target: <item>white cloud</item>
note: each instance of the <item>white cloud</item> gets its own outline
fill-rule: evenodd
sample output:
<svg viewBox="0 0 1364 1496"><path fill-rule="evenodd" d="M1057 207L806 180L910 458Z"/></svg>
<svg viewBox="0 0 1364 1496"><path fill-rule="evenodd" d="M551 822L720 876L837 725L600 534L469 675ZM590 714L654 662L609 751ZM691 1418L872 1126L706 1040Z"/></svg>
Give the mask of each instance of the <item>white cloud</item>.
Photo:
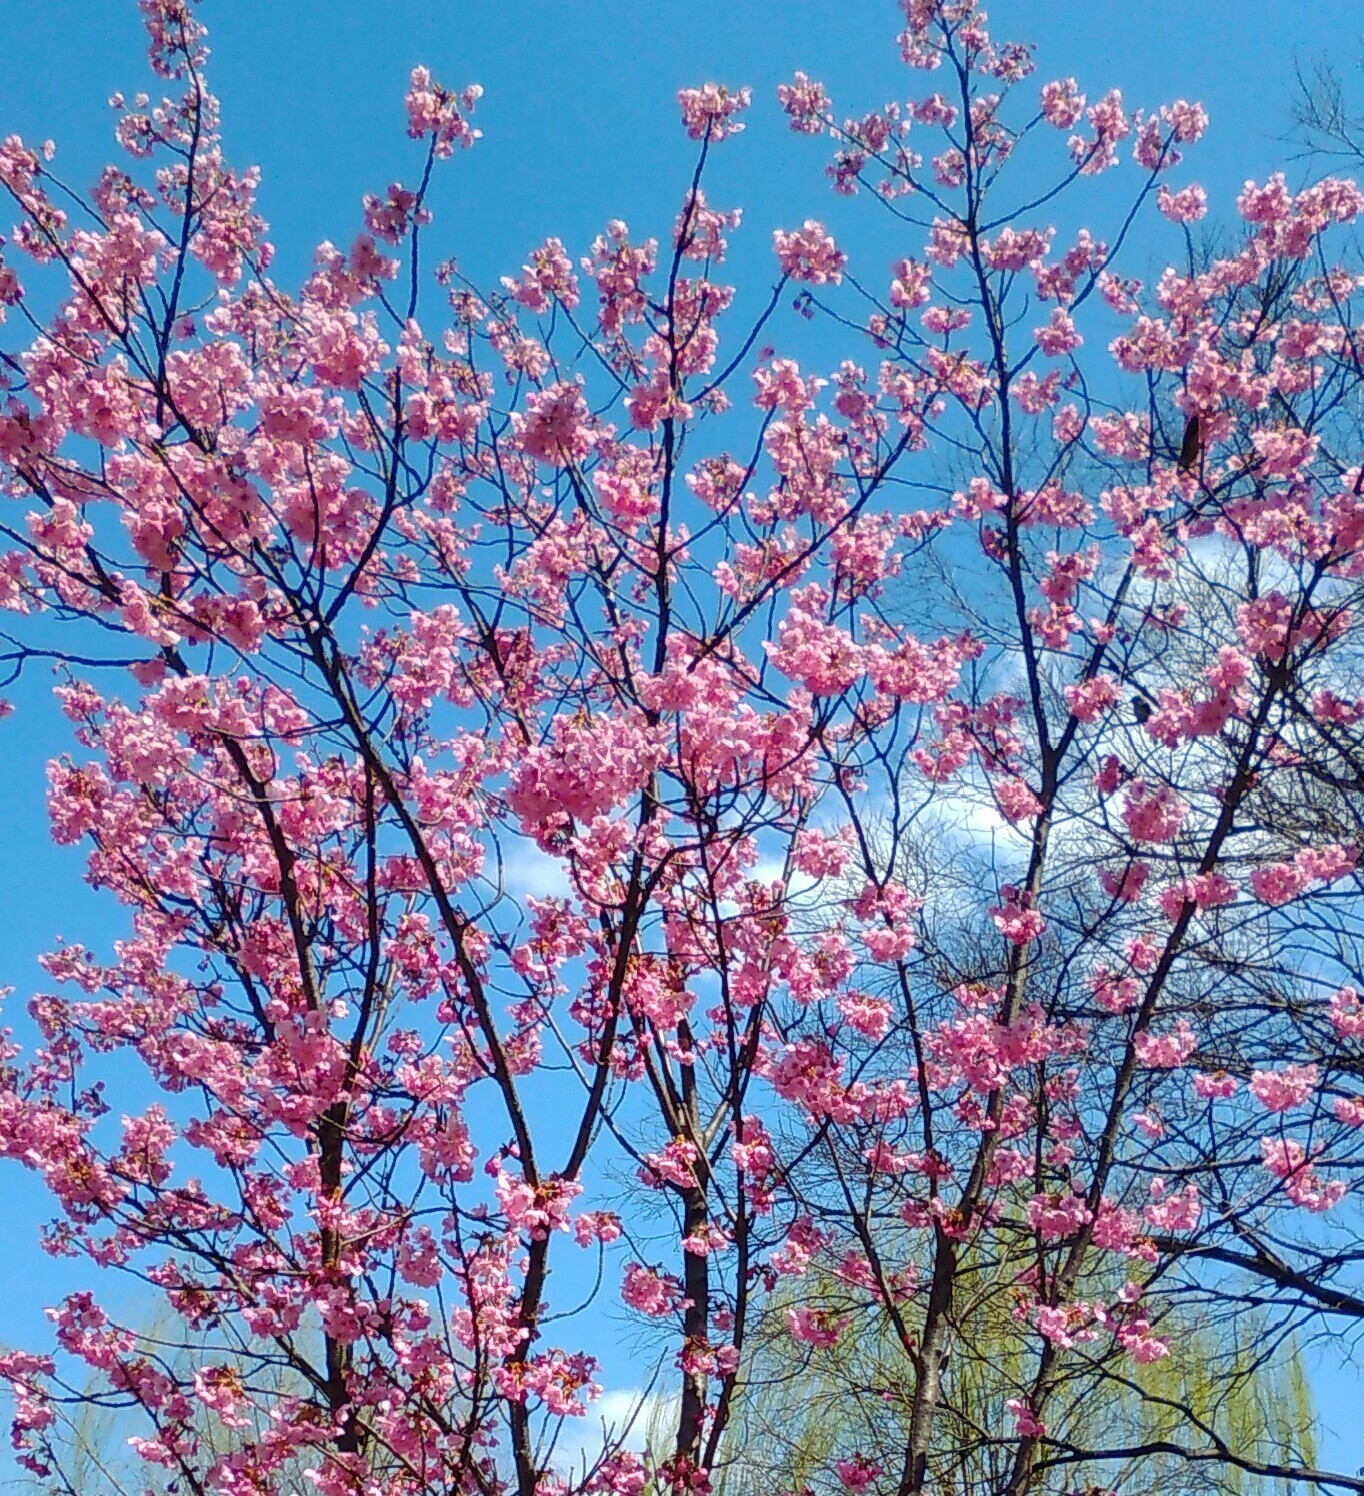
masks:
<svg viewBox="0 0 1364 1496"><path fill-rule="evenodd" d="M502 875L507 892L514 897L529 894L536 897L568 897L572 892L564 859L541 852L529 839L517 838L503 845ZM494 864L488 868L490 875L496 871Z"/></svg>
<svg viewBox="0 0 1364 1496"><path fill-rule="evenodd" d="M565 1475L591 1468L606 1448L622 1447L638 1453L644 1452L652 1435L658 1436L677 1416L678 1398L636 1388L605 1391L590 1408L586 1417L565 1422L551 1461L555 1470Z"/></svg>

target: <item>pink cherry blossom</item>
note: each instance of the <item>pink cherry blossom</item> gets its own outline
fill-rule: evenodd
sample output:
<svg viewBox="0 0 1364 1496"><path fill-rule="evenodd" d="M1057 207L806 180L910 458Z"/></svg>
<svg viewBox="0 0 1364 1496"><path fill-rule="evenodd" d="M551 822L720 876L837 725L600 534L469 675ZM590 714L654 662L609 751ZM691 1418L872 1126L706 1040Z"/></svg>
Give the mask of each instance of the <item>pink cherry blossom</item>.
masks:
<svg viewBox="0 0 1364 1496"><path fill-rule="evenodd" d="M828 1347L836 1343L851 1321L845 1317L841 1318L826 1310L799 1308L787 1310L786 1319L791 1335L796 1339L816 1347Z"/></svg>
<svg viewBox="0 0 1364 1496"><path fill-rule="evenodd" d="M1323 1180L1310 1163L1307 1151L1302 1144L1292 1139L1267 1138L1261 1139L1261 1149L1264 1166L1269 1173L1284 1182L1284 1192L1291 1201L1313 1213L1322 1213L1334 1208L1345 1197L1346 1185L1342 1180Z"/></svg>
<svg viewBox="0 0 1364 1496"><path fill-rule="evenodd" d="M1273 1071L1257 1070L1253 1072L1248 1088L1263 1107L1272 1112L1282 1112L1304 1105L1316 1089L1320 1077L1319 1067L1314 1064L1292 1064Z"/></svg>
<svg viewBox="0 0 1364 1496"><path fill-rule="evenodd" d="M430 137L436 154L448 158L456 144L466 148L480 138L481 133L470 126L466 120L483 92L479 85L470 85L457 96L434 82L427 67L419 66L412 71L406 102L409 134L415 138Z"/></svg>
<svg viewBox="0 0 1364 1496"><path fill-rule="evenodd" d="M687 136L697 140L718 141L743 130L745 125L734 117L747 108L751 100L751 89L746 87L733 91L722 85L708 83L699 88L685 88L679 91L678 99Z"/></svg>
<svg viewBox="0 0 1364 1496"><path fill-rule="evenodd" d="M0 249L0 589L14 720L44 750L48 826L109 916L51 945L0 1038L0 1155L48 1200L47 1225L10 1255L48 1251L73 1279L48 1315L53 1355L0 1355L20 1469L76 1489L67 1430L92 1405L137 1413L119 1482L256 1496L308 1479L323 1495L712 1496L757 1369L798 1397L834 1370L849 1413L809 1481L862 1494L950 1473L962 1490L1036 1484L1057 1452L1089 1466L1105 1451L1065 1393L1072 1361L1095 1392L1189 1351L1188 1315L1233 1321L1246 1301L1316 1332L1351 1315L1355 1180L1364 1152L1353 837L1364 494L1347 415L1360 404L1358 186L1262 173L1238 198L1239 225L1189 260L1186 228L1232 205L1182 172L1208 118L1196 102L1127 99L1108 79L1035 81L1033 48L996 31L976 0L901 0L906 89L838 101L804 72L760 106L839 214L794 199L764 272L739 255L746 174L784 165L719 143L745 128L748 89L682 88L679 173L637 211L581 236L526 222L490 271L488 206L525 207L516 174L441 183L480 97L413 70L379 167L316 238L275 261L263 205L281 199L267 131L260 170L232 161L199 7L141 0L152 89L114 96L112 162L89 183L56 176L50 142L0 141L0 184L13 225ZM622 148L618 130L561 140L539 127L541 161L591 172ZM985 1343L997 1348L977 1429L947 1414ZM611 1382L589 1351L623 1314L630 1345ZM611 1420L627 1372L651 1404ZM1238 1474L1194 1429L1213 1485Z"/></svg>
<svg viewBox="0 0 1364 1496"><path fill-rule="evenodd" d="M808 218L799 230L791 231L775 230L773 238L774 248L783 272L796 281L818 285L839 284L847 257L836 246L832 237L820 222Z"/></svg>
<svg viewBox="0 0 1364 1496"><path fill-rule="evenodd" d="M1143 1031L1133 1036L1132 1047L1139 1064L1152 1068L1174 1068L1182 1065L1197 1047L1197 1036L1187 1021L1181 1018L1172 1029L1161 1032Z"/></svg>
<svg viewBox="0 0 1364 1496"><path fill-rule="evenodd" d="M1171 841L1177 836L1188 814L1188 805L1168 785L1152 785L1139 777L1130 783L1125 796L1122 815L1130 835L1138 842L1153 844Z"/></svg>

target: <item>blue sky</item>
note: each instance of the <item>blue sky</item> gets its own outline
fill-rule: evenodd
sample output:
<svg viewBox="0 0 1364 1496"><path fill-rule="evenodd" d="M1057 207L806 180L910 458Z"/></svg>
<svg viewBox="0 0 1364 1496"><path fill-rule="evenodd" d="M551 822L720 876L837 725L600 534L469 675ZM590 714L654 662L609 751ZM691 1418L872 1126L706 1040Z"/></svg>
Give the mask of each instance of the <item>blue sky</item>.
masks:
<svg viewBox="0 0 1364 1496"><path fill-rule="evenodd" d="M210 83L221 98L228 155L237 167L257 162L265 171L261 205L279 252L275 275L286 286L301 278L319 239L348 242L358 223L360 196L415 173L415 148L405 139L402 100L408 70L420 60L450 86L478 80L487 90L476 119L486 139L440 172L432 254L454 254L476 283L517 271L530 248L555 233L577 254L612 216L643 232L666 237L694 156L677 123L676 89L711 79L755 88L748 132L719 151L707 194L715 206L745 208L730 269L755 300L770 285L772 228L822 216L855 251L854 270L881 278L892 259L919 249L868 204L839 203L822 177L826 147L786 132L774 88L799 67L824 81L840 111L859 114L918 87L898 62L893 40L900 14L890 0L670 0L563 4L417 0L208 0L201 12L211 29ZM1302 5L1255 0L1113 0L1089 7L1066 0L994 5L995 33L1036 41L1041 78L1074 74L1092 97L1117 84L1130 104L1153 104L1182 95L1207 104L1212 127L1179 176L1208 188L1214 216L1226 216L1243 181L1281 166L1298 176L1289 137L1294 70L1332 56L1364 110L1364 16L1355 0ZM134 0L49 0L6 7L0 74L0 133L58 141L61 174L84 185L112 155L110 93L150 87ZM49 845L42 812L43 762L69 745L37 673L15 696L22 710L0 726L0 886L7 891L0 926L0 983L15 987L14 1014L42 979L33 958L59 934L98 946L118 931L117 911L80 884L81 855ZM0 1341L36 1344L46 1337L40 1309L75 1283L35 1253L42 1197L16 1170L6 1169L0 1228ZM1328 1426L1323 1458L1351 1469L1364 1461L1347 1409L1360 1383L1323 1371L1315 1389Z"/></svg>

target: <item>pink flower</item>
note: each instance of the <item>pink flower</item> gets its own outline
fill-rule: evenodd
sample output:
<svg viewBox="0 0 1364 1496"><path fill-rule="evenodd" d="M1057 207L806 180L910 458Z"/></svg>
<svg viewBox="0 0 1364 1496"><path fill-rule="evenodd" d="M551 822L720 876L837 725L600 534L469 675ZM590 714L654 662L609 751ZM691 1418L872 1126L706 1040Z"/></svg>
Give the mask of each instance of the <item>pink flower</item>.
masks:
<svg viewBox="0 0 1364 1496"><path fill-rule="evenodd" d="M1364 1039L1364 1006L1356 989L1352 986L1344 986L1330 999L1329 1014L1330 1022L1341 1039L1355 1038Z"/></svg>
<svg viewBox="0 0 1364 1496"><path fill-rule="evenodd" d="M621 1294L623 1301L630 1307L651 1318L664 1318L680 1310L686 1302L681 1282L672 1275L655 1271L635 1261L625 1267Z"/></svg>
<svg viewBox="0 0 1364 1496"><path fill-rule="evenodd" d="M1001 814L1011 823L1035 819L1043 809L1041 801L1021 778L1010 777L994 782L994 792Z"/></svg>
<svg viewBox="0 0 1364 1496"><path fill-rule="evenodd" d="M1249 223L1273 225L1287 217L1292 207L1292 199L1282 172L1275 172L1263 187L1259 187L1251 180L1246 180L1242 193L1237 197L1236 206L1242 217Z"/></svg>
<svg viewBox="0 0 1364 1496"><path fill-rule="evenodd" d="M1334 1207L1345 1195L1346 1187L1343 1181L1323 1181L1309 1162L1306 1149L1293 1139L1263 1138L1260 1143L1264 1166L1271 1174L1285 1182L1285 1193L1293 1202L1314 1213L1322 1213Z"/></svg>
<svg viewBox="0 0 1364 1496"><path fill-rule="evenodd" d="M642 1182L656 1189L664 1180L680 1188L695 1188L698 1182L694 1167L699 1157L697 1146L686 1139L676 1138L668 1143L664 1149L646 1154L643 1167L639 1172Z"/></svg>
<svg viewBox="0 0 1364 1496"><path fill-rule="evenodd" d="M1097 1003L1106 1013L1117 1014L1129 1010L1140 1003L1143 991L1142 985L1136 978L1129 976L1117 977L1105 967L1098 967L1089 980Z"/></svg>
<svg viewBox="0 0 1364 1496"><path fill-rule="evenodd" d="M1208 113L1202 104L1181 99L1161 108L1161 117L1170 125L1175 140L1181 143L1192 143L1201 138L1208 125Z"/></svg>
<svg viewBox="0 0 1364 1496"><path fill-rule="evenodd" d="M1046 1423L1036 1416L1027 1402L1016 1397L1006 1401L1005 1408L1014 1419L1015 1431L1020 1437L1031 1438L1043 1438L1046 1433Z"/></svg>
<svg viewBox="0 0 1364 1496"><path fill-rule="evenodd" d="M1034 329L1034 337L1040 351L1047 357L1061 357L1082 346L1084 340L1077 331L1069 313L1059 306L1052 310L1049 322L1045 326Z"/></svg>
<svg viewBox="0 0 1364 1496"><path fill-rule="evenodd" d="M1139 842L1158 843L1172 841L1182 826L1189 808L1171 787L1163 785L1151 786L1143 779L1136 779L1129 785L1122 812L1122 817L1133 839Z"/></svg>
<svg viewBox="0 0 1364 1496"><path fill-rule="evenodd" d="M435 155L449 158L456 144L466 148L472 146L482 133L468 125L466 116L472 112L483 91L479 85L469 85L459 96L433 82L429 70L422 65L413 69L405 102L408 116L408 134L414 138L431 137Z"/></svg>
<svg viewBox="0 0 1364 1496"><path fill-rule="evenodd" d="M890 292L890 301L892 306L903 309L912 309L926 304L930 300L932 275L931 266L908 259L902 259L895 264Z"/></svg>
<svg viewBox="0 0 1364 1496"><path fill-rule="evenodd" d="M1301 634L1303 625L1294 623L1294 607L1283 593L1275 590L1238 606L1236 615L1238 636L1247 653L1278 662Z"/></svg>
<svg viewBox="0 0 1364 1496"><path fill-rule="evenodd" d="M884 1038L890 1027L892 1015L891 1005L886 999L859 992L841 993L837 1000L838 1011L851 1027L864 1037L874 1042Z"/></svg>
<svg viewBox="0 0 1364 1496"><path fill-rule="evenodd" d="M522 435L523 446L531 456L548 465L565 468L582 462L592 450L594 442L587 405L580 385L573 382L560 382L529 397Z"/></svg>
<svg viewBox="0 0 1364 1496"><path fill-rule="evenodd" d="M1057 130L1069 130L1078 122L1084 110L1086 98L1073 77L1044 83L1041 93L1041 105L1043 117Z"/></svg>
<svg viewBox="0 0 1364 1496"><path fill-rule="evenodd" d="M1329 844L1319 848L1308 848L1297 853L1294 859L1295 866L1303 877L1312 881L1327 883L1334 882L1354 871L1358 864L1358 849L1352 845Z"/></svg>
<svg viewBox="0 0 1364 1496"><path fill-rule="evenodd" d="M442 1271L438 1244L428 1227L422 1226L405 1237L398 1254L397 1267L400 1277L409 1284L425 1287L434 1287L440 1282Z"/></svg>
<svg viewBox="0 0 1364 1496"><path fill-rule="evenodd" d="M1024 945L1040 937L1046 928L1046 922L1040 912L1031 907L1033 896L1010 885L1000 889L1004 901L1000 906L991 908L989 912L996 927L1007 940L1016 945Z"/></svg>
<svg viewBox="0 0 1364 1496"><path fill-rule="evenodd" d="M1124 944L1124 953L1135 971L1147 974L1154 970L1162 954L1163 946L1150 935L1135 936Z"/></svg>
<svg viewBox="0 0 1364 1496"><path fill-rule="evenodd" d="M1043 1240L1071 1237L1093 1218L1083 1198L1077 1194L1064 1195L1052 1193L1035 1195L1026 1207L1029 1223Z"/></svg>
<svg viewBox="0 0 1364 1496"><path fill-rule="evenodd" d="M835 1461L835 1471L844 1487L858 1496L877 1480L883 1468L859 1452L850 1459Z"/></svg>
<svg viewBox="0 0 1364 1496"><path fill-rule="evenodd" d="M1160 894L1159 901L1163 912L1172 920L1178 919L1188 903L1200 910L1221 907L1235 903L1239 891L1236 884L1220 872L1189 877L1169 886Z"/></svg>
<svg viewBox="0 0 1364 1496"><path fill-rule="evenodd" d="M1086 111L1086 118L1093 132L1093 139L1087 139L1078 135L1070 137L1068 143L1072 156L1080 166L1081 172L1088 175L1098 174L1117 164L1116 144L1131 133L1131 124L1123 107L1121 90L1112 89L1101 100Z"/></svg>
<svg viewBox="0 0 1364 1496"><path fill-rule="evenodd" d="M742 131L745 126L734 117L750 105L751 89L747 87L732 92L723 85L708 83L699 88L684 88L679 91L678 99L687 136L692 139L715 142Z"/></svg>
<svg viewBox="0 0 1364 1496"><path fill-rule="evenodd" d="M524 266L520 280L504 277L501 285L523 306L535 313L547 313L555 301L571 311L579 304L578 282L573 270L573 263L559 238L551 237L532 253L529 263Z"/></svg>
<svg viewBox="0 0 1364 1496"><path fill-rule="evenodd" d="M1182 224L1200 221L1207 215L1207 193L1201 186L1191 185L1173 193L1166 184L1162 184L1157 195L1158 208L1162 214L1173 222Z"/></svg>
<svg viewBox="0 0 1364 1496"><path fill-rule="evenodd" d="M1196 1048L1196 1036L1186 1020L1180 1019L1172 1030L1158 1033L1147 1030L1133 1036L1132 1045L1138 1063L1148 1068L1175 1068L1181 1065Z"/></svg>
<svg viewBox="0 0 1364 1496"><path fill-rule="evenodd" d="M1065 687L1063 692L1074 716L1082 722L1091 722L1117 705L1121 698L1120 688L1114 678L1106 674L1100 674L1078 684Z"/></svg>
<svg viewBox="0 0 1364 1496"><path fill-rule="evenodd" d="M730 1154L736 1170L747 1175L751 1181L761 1181L771 1172L776 1162L770 1138L762 1124L756 1117L746 1116L742 1122L744 1138L742 1142L736 1140L730 1146Z"/></svg>
<svg viewBox="0 0 1364 1496"><path fill-rule="evenodd" d="M800 682L816 696L834 696L847 689L865 671L865 647L854 642L844 628L823 621L818 614L828 607L828 596L821 587L813 585L791 593L787 615L778 626L777 639L766 643L765 648L775 667L789 678Z"/></svg>
<svg viewBox="0 0 1364 1496"><path fill-rule="evenodd" d="M824 1043L814 1040L802 1040L786 1047L772 1074L772 1082L775 1090L786 1099L801 1103L814 1115L839 1114L846 1108L843 1080L843 1063Z"/></svg>
<svg viewBox="0 0 1364 1496"><path fill-rule="evenodd" d="M552 1176L533 1186L520 1176L499 1169L495 1191L499 1204L513 1229L526 1232L532 1240L544 1240L554 1230L570 1230L569 1206L583 1188L579 1182Z"/></svg>
<svg viewBox="0 0 1364 1496"><path fill-rule="evenodd" d="M786 1317L790 1333L796 1339L813 1346L826 1347L834 1345L851 1322L851 1316L839 1316L832 1310L802 1307L787 1310Z"/></svg>
<svg viewBox="0 0 1364 1496"><path fill-rule="evenodd" d="M1319 1067L1315 1064L1290 1064L1273 1071L1257 1070L1253 1072L1249 1087L1256 1098L1269 1111L1282 1112L1304 1104L1309 1099L1319 1080Z"/></svg>
<svg viewBox="0 0 1364 1496"><path fill-rule="evenodd" d="M784 274L796 281L819 285L840 283L847 256L837 248L835 242L822 223L808 218L800 230L791 231L775 230L773 237L774 247Z"/></svg>
<svg viewBox="0 0 1364 1496"><path fill-rule="evenodd" d="M1076 1317L1066 1307L1045 1305L1037 1309L1035 1321L1037 1330L1049 1341L1064 1348L1070 1348L1076 1343L1073 1332Z"/></svg>
<svg viewBox="0 0 1364 1496"><path fill-rule="evenodd" d="M1164 1181L1152 1180L1149 1188L1150 1200L1143 1212L1146 1222L1156 1230L1164 1232L1189 1232L1196 1229L1202 1217L1202 1206L1197 1185L1188 1183L1181 1191L1167 1195Z"/></svg>
<svg viewBox="0 0 1364 1496"><path fill-rule="evenodd" d="M783 1276L801 1276L806 1272L815 1253L827 1243L827 1234L818 1229L809 1216L799 1216L793 1223L784 1241L772 1254L770 1263L774 1271Z"/></svg>
<svg viewBox="0 0 1364 1496"><path fill-rule="evenodd" d="M804 134L821 134L825 127L825 120L832 108L831 100L822 85L798 70L791 83L779 85L777 91L778 100L789 119L791 131Z"/></svg>
<svg viewBox="0 0 1364 1496"><path fill-rule="evenodd" d="M580 1245L586 1247L598 1242L606 1244L618 1239L622 1233L622 1225L618 1216L612 1211L590 1211L581 1213L573 1222L574 1239Z"/></svg>
<svg viewBox="0 0 1364 1496"><path fill-rule="evenodd" d="M1273 907L1282 906L1297 898L1305 891L1308 881L1296 865L1288 863L1274 863L1263 866L1252 871L1248 879L1252 892L1259 901Z"/></svg>
<svg viewBox="0 0 1364 1496"><path fill-rule="evenodd" d="M1148 1364L1168 1357L1170 1353L1168 1344L1151 1334L1137 1330L1133 1327L1120 1332L1118 1336L1119 1343L1132 1354L1134 1360L1139 1364Z"/></svg>
<svg viewBox="0 0 1364 1496"><path fill-rule="evenodd" d="M1093 777L1093 782L1098 793L1105 796L1115 793L1125 781L1127 776L1122 764L1115 755L1110 754L1105 756Z"/></svg>
<svg viewBox="0 0 1364 1496"><path fill-rule="evenodd" d="M1364 697L1349 702L1342 699L1329 689L1323 689L1314 694L1311 703L1311 710L1314 717L1325 723L1335 723L1346 726L1353 725L1364 719ZM1359 469L1351 469L1357 474Z"/></svg>
<svg viewBox="0 0 1364 1496"><path fill-rule="evenodd" d="M252 1421L240 1411L247 1395L241 1379L231 1366L209 1366L197 1370L194 1376L194 1389L198 1400L212 1411L216 1420L226 1428L234 1429L248 1427Z"/></svg>

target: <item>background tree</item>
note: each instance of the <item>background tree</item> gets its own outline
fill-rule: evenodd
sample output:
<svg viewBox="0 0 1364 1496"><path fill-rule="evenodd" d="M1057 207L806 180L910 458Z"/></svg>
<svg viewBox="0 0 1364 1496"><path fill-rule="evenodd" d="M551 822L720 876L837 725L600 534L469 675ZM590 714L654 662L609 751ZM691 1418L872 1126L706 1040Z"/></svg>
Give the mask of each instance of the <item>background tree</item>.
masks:
<svg viewBox="0 0 1364 1496"><path fill-rule="evenodd" d="M1055 1408L1055 1438L1083 1449L1100 1427L1136 1446L1184 1437L1197 1426L1229 1452L1218 1463L1195 1463L1157 1453L1135 1459L1127 1469L1069 1472L1074 1490L1110 1483L1125 1491L1252 1491L1289 1488L1249 1473L1236 1462L1303 1466L1314 1463L1311 1397L1300 1359L1292 1347L1277 1346L1247 1314L1235 1337L1200 1332L1193 1324L1170 1329L1181 1355L1135 1367L1106 1366L1089 1350L1074 1356ZM858 1461L884 1464L904 1442L909 1405L899 1374L899 1354L892 1327L843 1337L819 1356L791 1340L787 1317L807 1306L837 1317L855 1307L846 1283L823 1267L814 1269L793 1291L774 1300L756 1331L716 1487L731 1496L764 1490L837 1490L858 1478ZM943 1490L963 1489L973 1470L996 1464L995 1479L1008 1473L998 1465L1009 1453L996 1437L995 1412L1025 1369L1008 1290L1015 1275L996 1272L1003 1291L989 1292L979 1271L972 1280L980 1305L971 1316L972 1335L961 1337L942 1413L958 1469L940 1472Z"/></svg>

